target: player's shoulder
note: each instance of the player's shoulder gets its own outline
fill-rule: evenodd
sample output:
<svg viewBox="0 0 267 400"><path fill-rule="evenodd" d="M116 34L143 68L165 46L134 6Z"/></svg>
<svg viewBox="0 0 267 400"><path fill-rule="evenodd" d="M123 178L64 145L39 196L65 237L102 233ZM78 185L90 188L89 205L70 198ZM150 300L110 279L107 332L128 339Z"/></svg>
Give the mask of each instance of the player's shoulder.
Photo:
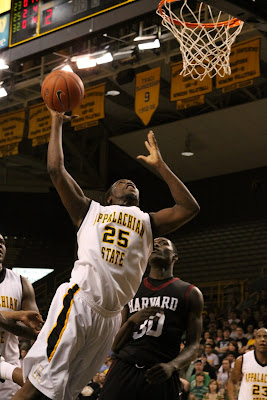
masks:
<svg viewBox="0 0 267 400"><path fill-rule="evenodd" d="M15 277L21 279L21 275L12 269L8 268L6 268L6 277L7 279L13 277Z"/></svg>

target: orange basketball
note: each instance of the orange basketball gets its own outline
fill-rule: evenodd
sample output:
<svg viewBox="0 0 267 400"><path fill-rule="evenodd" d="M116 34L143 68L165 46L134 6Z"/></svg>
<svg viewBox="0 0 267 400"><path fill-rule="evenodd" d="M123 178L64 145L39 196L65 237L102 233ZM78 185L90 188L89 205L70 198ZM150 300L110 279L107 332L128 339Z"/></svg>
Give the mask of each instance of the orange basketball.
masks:
<svg viewBox="0 0 267 400"><path fill-rule="evenodd" d="M78 75L73 72L66 71L60 70L53 71L44 79L41 90L41 94L44 101L52 110L60 112L65 112L70 111L74 109L82 102L84 95L84 86L82 81Z"/></svg>

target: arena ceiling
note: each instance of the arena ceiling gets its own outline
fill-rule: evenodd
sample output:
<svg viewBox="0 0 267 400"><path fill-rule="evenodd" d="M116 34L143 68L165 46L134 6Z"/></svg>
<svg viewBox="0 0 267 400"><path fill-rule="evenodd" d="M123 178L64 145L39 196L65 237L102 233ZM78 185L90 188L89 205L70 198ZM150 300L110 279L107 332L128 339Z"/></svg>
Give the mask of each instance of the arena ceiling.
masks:
<svg viewBox="0 0 267 400"><path fill-rule="evenodd" d="M101 191L107 187L109 171L123 170L123 176L128 176L129 164L124 160L134 160L137 155L145 152L144 141L149 128L154 130L164 157L172 169L186 182L262 167L266 165L267 135L267 34L255 21L246 23L237 41L247 40L259 35L261 39L261 76L255 79L253 85L225 93L215 89L205 96L205 104L182 110L176 110L176 103L170 101L171 64L181 59L178 43L166 30L162 29L162 43L160 49L134 53L130 59L100 66L90 70L75 70L82 78L86 87L106 81L106 92L113 90L120 91L120 96L105 96L105 117L97 126L81 132L74 132L69 126L65 125L64 146L67 167L84 189L91 191ZM80 52L105 46L118 47L132 45L134 37L139 33L141 24L144 33L153 34L161 22L154 12L149 12L131 20L97 32L64 44L59 44L48 51L41 51L34 56L13 60L9 71L2 71L1 76L9 88L9 96L0 100L0 115L13 110L40 102L40 88L42 80L51 70ZM49 190L51 183L46 171L46 144L33 149L26 137L20 145L20 154L0 159L0 191L15 191L44 192ZM147 128L135 113L135 74L156 67L161 67L160 96L159 105ZM190 135L193 157L183 157L180 152L184 150L186 135Z"/></svg>

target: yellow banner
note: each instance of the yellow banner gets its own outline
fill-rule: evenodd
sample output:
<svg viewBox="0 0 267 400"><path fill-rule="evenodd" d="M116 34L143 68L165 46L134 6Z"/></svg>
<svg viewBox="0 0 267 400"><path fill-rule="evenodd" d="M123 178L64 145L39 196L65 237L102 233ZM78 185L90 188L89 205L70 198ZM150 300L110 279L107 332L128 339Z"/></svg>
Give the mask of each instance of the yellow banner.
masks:
<svg viewBox="0 0 267 400"><path fill-rule="evenodd" d="M0 146L5 146L10 144L17 143L21 141L23 136L25 121L25 110L23 109L18 111L13 112L0 116Z"/></svg>
<svg viewBox="0 0 267 400"><path fill-rule="evenodd" d="M146 126L150 122L151 118L158 106L159 102L160 80L160 73L161 69L159 67L136 75L136 82L135 105L135 112Z"/></svg>
<svg viewBox="0 0 267 400"><path fill-rule="evenodd" d="M260 69L260 38L258 37L237 44L233 46L231 52L230 61L232 73L222 78L218 76L216 78L216 89L223 89L223 92L228 91L234 90L241 87L247 86L252 83L254 78L261 76Z"/></svg>
<svg viewBox="0 0 267 400"><path fill-rule="evenodd" d="M197 106L202 105L205 103L205 96L203 95L198 95L200 96L196 96L186 99L178 100L176 104L176 108L177 110L190 108L193 107Z"/></svg>
<svg viewBox="0 0 267 400"><path fill-rule="evenodd" d="M190 98L199 95L203 95L212 92L212 79L207 75L202 81L198 80L194 80L191 76L183 76L179 74L182 70L182 61L180 63L173 65L171 69L171 95L170 100L173 101L177 101L177 100Z"/></svg>
<svg viewBox="0 0 267 400"><path fill-rule="evenodd" d="M76 128L74 130L84 129L84 127L87 127L87 124L105 117L104 116L104 109L105 87L105 83L90 88L85 91L84 98L82 102L77 108L72 111L72 115L79 115L80 118L74 119L71 122L71 126Z"/></svg>
<svg viewBox="0 0 267 400"><path fill-rule="evenodd" d="M47 108L44 103L40 103L29 107L29 129L28 138L32 140L32 147L42 144L47 143L49 140L51 128L51 117L49 112Z"/></svg>
<svg viewBox="0 0 267 400"><path fill-rule="evenodd" d="M3 145L5 146L0 146L0 158L2 158L6 156L14 155L18 154L18 143L11 143L13 144Z"/></svg>

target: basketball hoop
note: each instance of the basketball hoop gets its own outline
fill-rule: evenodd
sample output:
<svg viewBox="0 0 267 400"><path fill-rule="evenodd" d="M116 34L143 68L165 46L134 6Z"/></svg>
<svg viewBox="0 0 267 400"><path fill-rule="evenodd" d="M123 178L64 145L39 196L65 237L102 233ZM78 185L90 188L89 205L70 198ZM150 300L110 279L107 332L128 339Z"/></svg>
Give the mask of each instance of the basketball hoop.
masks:
<svg viewBox="0 0 267 400"><path fill-rule="evenodd" d="M183 61L183 68L180 74L184 76L190 75L194 79L198 79L203 80L207 75L212 78L217 74L222 77L231 74L230 59L231 47L240 31L241 32L244 22L229 15L227 19L220 10L212 10L210 6L200 3L196 13L187 5L188 0L161 0L156 13L162 17L162 25L172 32L179 43ZM172 4L182 2L179 12L175 14L172 9ZM188 22L184 21L186 17Z"/></svg>

